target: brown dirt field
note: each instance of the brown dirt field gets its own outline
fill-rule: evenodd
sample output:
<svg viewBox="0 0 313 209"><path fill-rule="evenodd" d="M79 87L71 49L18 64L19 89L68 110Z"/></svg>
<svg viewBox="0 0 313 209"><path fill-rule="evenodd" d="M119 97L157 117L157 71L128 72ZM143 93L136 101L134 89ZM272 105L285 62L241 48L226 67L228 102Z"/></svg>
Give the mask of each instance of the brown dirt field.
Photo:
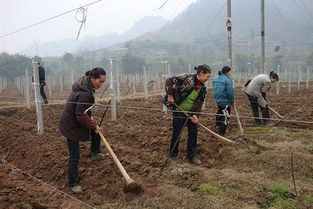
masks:
<svg viewBox="0 0 313 209"><path fill-rule="evenodd" d="M202 166L193 166L188 163L185 156L186 151L186 130L184 132L180 146L180 153L177 165L167 165L162 176L159 176L160 170L167 156L169 141L171 134L171 113L165 114L157 110L136 110L125 106L162 109L158 97L150 97L148 101L138 98L122 100L118 109L118 119L114 121L109 120L110 112L108 111L103 127L105 136L123 165L133 179L144 187L145 193L138 197L133 197L122 192L124 181L115 164L109 156L97 161L91 160L89 156L90 143L81 143L81 158L79 168L82 186L85 191L81 194L73 194L66 185L67 179L66 173L68 157L66 142L58 130L59 119L62 109L62 105L49 105L43 106L45 132L41 137L36 132L36 116L34 107L27 109L19 107L6 108L0 109L0 157L4 159L9 163L46 182L90 205L99 208L248 208L261 208L264 201L263 194L267 186L274 184L282 184L293 190L290 168L290 154L289 147L293 147L295 164L295 175L298 191L302 195L313 195L313 138L312 133L313 124L307 124L283 122L276 127L254 127L252 119L244 119L245 139L240 137L235 117L232 117L227 137L238 142L235 146L222 145L199 127L198 146L198 155L203 162ZM88 208L71 198L54 190L1 162L0 177L0 208ZM272 107L288 119L297 120L313 121L312 102L312 90L297 92L293 92L289 95L282 88L282 96L278 97L272 93L268 96ZM246 96L237 88L237 106L240 116L252 116ZM212 100L212 90L209 90L205 112L213 114L217 110ZM214 115L202 115L200 120L214 130ZM98 107L95 111L94 117L98 122L105 107ZM203 184L210 185L209 189L200 189ZM106 153L106 148L102 145L102 151ZM310 207L308 202L304 202L306 206ZM302 208L299 202L296 207Z"/></svg>

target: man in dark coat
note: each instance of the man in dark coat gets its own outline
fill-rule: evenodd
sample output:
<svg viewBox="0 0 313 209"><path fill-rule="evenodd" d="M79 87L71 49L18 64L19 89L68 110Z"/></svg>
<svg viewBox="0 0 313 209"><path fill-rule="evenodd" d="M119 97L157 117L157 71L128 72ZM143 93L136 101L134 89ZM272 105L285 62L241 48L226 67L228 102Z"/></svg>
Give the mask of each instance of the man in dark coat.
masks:
<svg viewBox="0 0 313 209"><path fill-rule="evenodd" d="M39 62L38 65L39 63L39 69L38 67L39 73L39 77L40 91L40 95L41 95L43 99L45 104L48 104L48 101L44 88L46 86L45 77L45 71L44 67L41 66Z"/></svg>
<svg viewBox="0 0 313 209"><path fill-rule="evenodd" d="M94 95L95 90L101 87L105 81L106 77L106 72L101 68L94 68L93 70L85 72L87 73L73 84L71 93L65 105L61 116L59 128L62 134L66 137L69 151L68 182L68 183L74 193L82 192L82 188L79 184L78 166L80 155L79 142L88 141L91 139L91 155L92 159L96 159L104 155L100 152L100 135L97 133L102 130L97 126L95 121L91 116L95 100Z"/></svg>

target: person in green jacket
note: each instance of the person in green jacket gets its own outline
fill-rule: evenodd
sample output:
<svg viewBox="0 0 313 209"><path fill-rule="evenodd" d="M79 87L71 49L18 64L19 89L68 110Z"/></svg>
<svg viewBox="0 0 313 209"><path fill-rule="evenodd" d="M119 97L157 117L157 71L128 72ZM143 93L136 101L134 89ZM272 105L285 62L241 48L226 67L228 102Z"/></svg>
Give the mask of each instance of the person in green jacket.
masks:
<svg viewBox="0 0 313 209"><path fill-rule="evenodd" d="M197 126L199 113L201 112L201 108L204 102L206 92L206 88L204 84L207 81L211 74L211 68L207 65L203 64L195 68L197 72L196 74L180 76L176 77L176 76L166 79L165 89L168 96L164 97L168 99L165 103L173 105L174 103L178 105L183 110L191 116L189 120L182 112L178 111L173 111L173 130L171 142L170 147L170 152L171 162L175 162L178 155L178 148L181 132L186 123L188 130L188 137L187 148L188 158L191 163L199 165L201 163L200 159L196 156L197 134Z"/></svg>

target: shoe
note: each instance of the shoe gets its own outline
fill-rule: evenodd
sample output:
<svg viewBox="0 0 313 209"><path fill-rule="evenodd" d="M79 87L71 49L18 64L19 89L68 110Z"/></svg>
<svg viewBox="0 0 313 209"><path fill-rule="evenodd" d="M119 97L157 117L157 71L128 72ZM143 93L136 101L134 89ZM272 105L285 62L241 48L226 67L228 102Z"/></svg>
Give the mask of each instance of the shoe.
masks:
<svg viewBox="0 0 313 209"><path fill-rule="evenodd" d="M190 161L192 164L199 165L202 163L200 159L196 157L193 157Z"/></svg>
<svg viewBox="0 0 313 209"><path fill-rule="evenodd" d="M71 190L75 193L81 193L83 191L81 186L80 185L76 185L72 187L71 186Z"/></svg>
<svg viewBox="0 0 313 209"><path fill-rule="evenodd" d="M44 100L44 104L48 104L48 103L47 99L45 102Z"/></svg>
<svg viewBox="0 0 313 209"><path fill-rule="evenodd" d="M175 157L170 157L170 161L169 159L170 164L176 164L177 162L177 158Z"/></svg>
<svg viewBox="0 0 313 209"><path fill-rule="evenodd" d="M91 153L91 157L93 160L100 159L106 155L102 153Z"/></svg>

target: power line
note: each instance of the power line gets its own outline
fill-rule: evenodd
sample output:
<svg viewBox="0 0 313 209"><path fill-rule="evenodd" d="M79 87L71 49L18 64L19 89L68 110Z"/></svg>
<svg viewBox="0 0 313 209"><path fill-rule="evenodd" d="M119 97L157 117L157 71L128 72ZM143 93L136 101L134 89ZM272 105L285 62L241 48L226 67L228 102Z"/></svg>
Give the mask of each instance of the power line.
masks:
<svg viewBox="0 0 313 209"><path fill-rule="evenodd" d="M163 8L168 1L169 0L166 0L159 8L159 9Z"/></svg>
<svg viewBox="0 0 313 209"><path fill-rule="evenodd" d="M309 11L308 7L306 5L303 0L300 0L300 1L303 5L305 9L308 13L312 20L313 22L313 17L311 13L311 11Z"/></svg>
<svg viewBox="0 0 313 209"><path fill-rule="evenodd" d="M214 23L221 12L227 4L227 1L225 1L225 2L215 16L209 25L208 24L207 30L209 31L210 28Z"/></svg>
<svg viewBox="0 0 313 209"><path fill-rule="evenodd" d="M184 0L181 0L180 3L176 8L171 16L171 17L163 27L157 35L154 40L151 45L153 44L153 42L154 42L158 39L165 29L169 24L171 20L170 19L175 15L177 11L181 6Z"/></svg>
<svg viewBox="0 0 313 209"><path fill-rule="evenodd" d="M275 0L270 0L274 6L278 13L281 17L283 21L287 27L289 32L292 32L290 30L290 26L288 22L282 14L280 10L274 1ZM301 53L302 51L303 57L305 55L304 51L300 48Z"/></svg>
<svg viewBox="0 0 313 209"><path fill-rule="evenodd" d="M294 0L295 3L297 8L298 8L298 9L300 13L301 14L303 15L301 15L310 27L311 23L310 22L304 14L303 10L301 9L298 2L296 1L298 0Z"/></svg>
<svg viewBox="0 0 313 209"><path fill-rule="evenodd" d="M92 2L88 4L76 8L60 14L46 19L33 24L22 28L17 30L13 32L8 33L0 36L0 38L3 38L14 34L28 29L35 26L51 20L59 17L72 12L77 10L83 7L87 7L91 5L95 4L101 1L104 1L102 0L99 0Z"/></svg>

